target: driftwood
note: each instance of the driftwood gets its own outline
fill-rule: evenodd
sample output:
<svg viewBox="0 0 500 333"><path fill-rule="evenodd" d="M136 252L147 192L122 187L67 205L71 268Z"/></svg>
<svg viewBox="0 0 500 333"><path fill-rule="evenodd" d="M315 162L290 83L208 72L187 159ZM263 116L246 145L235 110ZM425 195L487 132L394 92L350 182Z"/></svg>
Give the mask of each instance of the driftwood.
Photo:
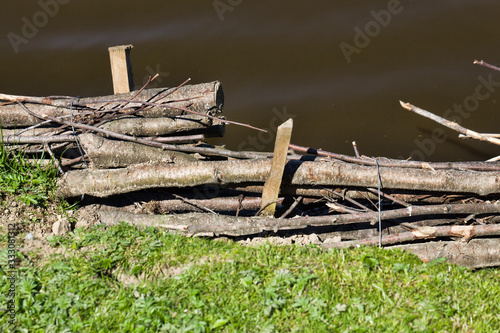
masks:
<svg viewBox="0 0 500 333"><path fill-rule="evenodd" d="M0 95L0 100L14 102L19 101L25 103L28 108L38 115L42 116L61 117L78 116L81 111L89 112L89 108L94 112L105 110L119 111L125 109L144 108L135 115L146 117L155 117L176 116L183 113L179 108L188 108L193 111L214 115L222 111L224 100L221 82L215 81L194 85L187 85L176 88L166 88L146 89L137 94L133 92L108 96L80 98L62 98L14 96L10 95ZM0 121L5 128L24 127L40 123L40 119L26 113L18 103L0 105ZM138 101L153 102L162 106L149 106L145 109L143 103ZM133 102L128 101L133 97Z"/></svg>
<svg viewBox="0 0 500 333"><path fill-rule="evenodd" d="M266 159L258 160L232 161L217 161L190 163L181 166L156 164L152 165L139 165L117 170L83 170L71 171L65 174L58 183L60 193L67 197L72 197L85 194L102 197L150 188L177 187L183 187L207 184L234 184L246 182L265 182L269 173L271 161ZM380 174L383 188L393 188L417 190L426 190L483 194L500 193L500 172L473 172L450 170L427 170L400 168L380 168ZM287 163L285 171L284 183L292 185L315 185L377 187L378 175L376 167L363 166L334 161L330 162L305 162L292 160Z"/></svg>

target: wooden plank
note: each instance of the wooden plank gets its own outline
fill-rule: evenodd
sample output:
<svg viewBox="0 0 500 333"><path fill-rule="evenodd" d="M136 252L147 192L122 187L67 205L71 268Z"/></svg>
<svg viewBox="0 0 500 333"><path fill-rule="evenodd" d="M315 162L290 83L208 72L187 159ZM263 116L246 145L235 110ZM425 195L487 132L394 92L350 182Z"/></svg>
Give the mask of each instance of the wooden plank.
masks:
<svg viewBox="0 0 500 333"><path fill-rule="evenodd" d="M127 93L134 90L132 67L130 56L130 51L133 47L133 45L121 45L108 48L110 58L113 82L114 93L117 94L123 93Z"/></svg>
<svg viewBox="0 0 500 333"><path fill-rule="evenodd" d="M260 216L268 216L266 217L274 216L276 206L275 202L278 198L279 193L285 166L287 158L288 148L290 142L293 125L293 120L289 119L278 127L274 150L272 163L270 172L264 186L262 197L261 211Z"/></svg>

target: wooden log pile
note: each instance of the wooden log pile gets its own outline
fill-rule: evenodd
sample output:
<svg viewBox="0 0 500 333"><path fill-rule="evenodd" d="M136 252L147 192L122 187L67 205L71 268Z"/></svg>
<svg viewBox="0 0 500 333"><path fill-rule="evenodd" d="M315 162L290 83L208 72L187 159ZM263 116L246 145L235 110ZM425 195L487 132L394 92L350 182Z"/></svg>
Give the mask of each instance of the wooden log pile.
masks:
<svg viewBox="0 0 500 333"><path fill-rule="evenodd" d="M435 163L360 156L348 156L290 144L293 122L289 121L279 127L274 153L235 151L207 144L204 139L210 136L223 136L225 123L254 127L226 120L222 117L223 95L221 84L216 81L197 85L183 84L175 88L143 89L139 91L96 98L40 97L1 95L0 118L3 129L3 144L11 151L21 149L37 158L43 153L52 157L61 173L58 185L61 196L82 200L83 209L80 225L96 223L114 224L122 221L139 226L152 226L191 236L228 237L239 239L260 235L289 236L293 234L318 234L321 247L338 248L364 245L405 246L429 260L438 255L472 267L500 265L500 162L445 162ZM494 247L477 251L477 245L483 244ZM416 107L402 102L404 108L415 111ZM457 240L461 246L442 246ZM482 253L476 260L469 260L475 253Z"/></svg>

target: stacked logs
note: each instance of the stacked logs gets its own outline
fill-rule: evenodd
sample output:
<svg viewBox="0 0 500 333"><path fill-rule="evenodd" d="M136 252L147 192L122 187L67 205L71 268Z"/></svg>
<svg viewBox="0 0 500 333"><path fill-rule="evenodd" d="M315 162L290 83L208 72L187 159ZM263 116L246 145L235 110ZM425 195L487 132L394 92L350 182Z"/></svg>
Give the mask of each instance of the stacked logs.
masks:
<svg viewBox="0 0 500 333"><path fill-rule="evenodd" d="M196 161L196 148L208 137L220 137L224 135L224 120L221 116L224 98L221 83L216 81L208 83L193 85L184 85L174 88L145 89L133 92L92 98L78 98L59 96L41 98L20 96L2 95L0 97L5 102L0 108L0 118L3 142L9 151L22 151L35 157L54 158L61 173L72 169L88 167L105 168L123 167L132 164L154 161L163 162L186 161Z"/></svg>
<svg viewBox="0 0 500 333"><path fill-rule="evenodd" d="M500 162L456 162L432 163L343 155L289 144L289 139L274 153L235 151L209 145L202 140L207 137L224 135L224 123L234 123L222 118L223 94L219 81L196 85L184 85L174 88L148 89L119 95L91 98L0 96L5 103L0 107L4 144L7 150L21 150L36 157L51 155L62 175L58 182L59 193L68 198L77 198L86 209L82 211L80 224L97 223L113 224L122 221L139 226L152 226L187 235L244 238L261 234L284 236L300 233L317 234L320 245L326 247L349 247L363 245L406 246L428 260L441 255L474 268L500 264L499 242L500 228ZM271 174L279 175L277 198L265 203L262 198ZM272 213L262 214L273 204ZM279 154L285 163L275 162ZM442 243L428 243L439 239Z"/></svg>

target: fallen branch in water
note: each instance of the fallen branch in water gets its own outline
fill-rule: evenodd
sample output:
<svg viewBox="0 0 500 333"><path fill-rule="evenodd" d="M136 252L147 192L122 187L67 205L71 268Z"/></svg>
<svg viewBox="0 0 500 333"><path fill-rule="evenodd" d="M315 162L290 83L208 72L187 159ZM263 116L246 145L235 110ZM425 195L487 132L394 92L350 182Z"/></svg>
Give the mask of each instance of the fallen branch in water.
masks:
<svg viewBox="0 0 500 333"><path fill-rule="evenodd" d="M494 137L482 135L483 134L473 131L461 126L455 122L453 122L439 116L435 115L428 111L424 110L409 103L405 103L400 101L402 107L408 110L418 114L422 116L432 120L440 124L456 131L462 134L475 139L488 142L493 144L500 145L500 139Z"/></svg>

